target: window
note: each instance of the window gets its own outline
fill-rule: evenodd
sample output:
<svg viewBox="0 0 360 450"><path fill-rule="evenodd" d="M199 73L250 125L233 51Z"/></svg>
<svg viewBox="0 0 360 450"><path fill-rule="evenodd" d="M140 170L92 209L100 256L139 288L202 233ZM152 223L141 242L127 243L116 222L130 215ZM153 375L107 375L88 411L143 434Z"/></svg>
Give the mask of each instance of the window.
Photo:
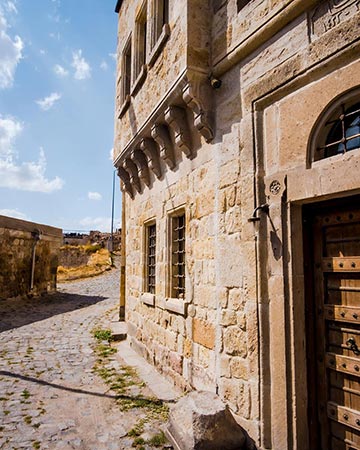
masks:
<svg viewBox="0 0 360 450"><path fill-rule="evenodd" d="M136 45L136 51L134 65L134 81L136 81L144 68L146 61L147 39L147 3L145 2L142 7L136 21L136 25L135 29L136 37L135 41Z"/></svg>
<svg viewBox="0 0 360 450"><path fill-rule="evenodd" d="M172 216L170 221L171 225L171 266L170 285L171 297L176 298L184 298L185 292L185 214L182 213L175 216Z"/></svg>
<svg viewBox="0 0 360 450"><path fill-rule="evenodd" d="M318 150L323 153L323 158L325 158L356 149L360 147L360 103L357 103L349 108L345 109L345 105L341 105L341 107L337 114L338 116L326 124L332 126L326 140L325 145L319 148Z"/></svg>
<svg viewBox="0 0 360 450"><path fill-rule="evenodd" d="M152 224L147 226L146 227L146 254L145 277L145 291L155 295L156 279L156 224Z"/></svg>
<svg viewBox="0 0 360 450"><path fill-rule="evenodd" d="M152 43L151 47L153 48L162 34L163 30L165 24L168 24L169 20L169 7L168 0L154 0L153 7L154 8L153 12L154 28L153 27Z"/></svg>
<svg viewBox="0 0 360 450"><path fill-rule="evenodd" d="M131 38L130 38L127 43L124 50L123 54L122 69L122 103L126 102L128 98L126 97L130 95L131 79L131 67L132 59L131 42Z"/></svg>
<svg viewBox="0 0 360 450"><path fill-rule="evenodd" d="M169 19L169 4L168 0L152 0L152 25L151 29L150 54L148 60L148 67L152 66L160 53L164 45L170 34Z"/></svg>
<svg viewBox="0 0 360 450"><path fill-rule="evenodd" d="M352 151L360 148L360 113L359 90L355 95L343 97L328 108L327 112L323 115L316 128L313 138L313 160L319 160Z"/></svg>
<svg viewBox="0 0 360 450"><path fill-rule="evenodd" d="M244 8L251 0L237 0L237 11L240 12L240 10Z"/></svg>

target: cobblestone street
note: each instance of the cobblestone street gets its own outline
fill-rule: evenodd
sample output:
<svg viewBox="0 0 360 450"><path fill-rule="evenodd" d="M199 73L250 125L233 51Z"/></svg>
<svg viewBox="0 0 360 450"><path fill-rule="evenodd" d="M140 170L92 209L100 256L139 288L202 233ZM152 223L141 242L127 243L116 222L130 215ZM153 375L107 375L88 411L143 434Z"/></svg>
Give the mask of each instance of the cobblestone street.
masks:
<svg viewBox="0 0 360 450"><path fill-rule="evenodd" d="M111 450L137 448L152 448L147 428L155 430L159 423L159 415L149 417L149 408L135 407L130 403L119 405L119 393L129 395L151 397L144 384L134 381L128 383L128 390L114 390L109 384L110 375L124 372L124 364L117 353L107 352L107 349L117 349L117 343L108 348L104 342L101 358L96 350L97 343L92 330L107 327L110 315L114 316L118 307L119 289L119 270L113 270L101 276L84 281L60 285L56 294L32 299L0 302L0 449L60 449Z"/></svg>

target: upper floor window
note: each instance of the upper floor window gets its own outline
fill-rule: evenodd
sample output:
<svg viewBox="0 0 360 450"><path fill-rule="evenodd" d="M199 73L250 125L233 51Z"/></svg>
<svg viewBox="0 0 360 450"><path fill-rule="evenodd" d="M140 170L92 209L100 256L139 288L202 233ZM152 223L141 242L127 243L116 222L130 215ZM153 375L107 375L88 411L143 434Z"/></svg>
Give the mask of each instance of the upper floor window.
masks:
<svg viewBox="0 0 360 450"><path fill-rule="evenodd" d="M152 37L151 48L153 48L159 39L163 32L164 25L168 24L169 20L169 0L153 0L153 30Z"/></svg>
<svg viewBox="0 0 360 450"><path fill-rule="evenodd" d="M240 10L244 8L248 3L250 3L251 0L237 0L237 11L240 12Z"/></svg>
<svg viewBox="0 0 360 450"><path fill-rule="evenodd" d="M328 108L316 127L313 139L313 160L317 161L326 158L351 151L360 148L360 101L358 90L354 95L347 95L341 98Z"/></svg>
<svg viewBox="0 0 360 450"><path fill-rule="evenodd" d="M170 222L171 227L170 231L171 235L171 258L170 295L174 298L184 298L185 292L185 216L184 211L171 217Z"/></svg>
<svg viewBox="0 0 360 450"><path fill-rule="evenodd" d="M131 42L131 38L129 38L124 49L122 60L122 88L121 103L127 102L131 87L131 79L132 75L131 72L132 57Z"/></svg>
<svg viewBox="0 0 360 450"><path fill-rule="evenodd" d="M147 43L147 2L144 2L136 20L135 27L135 48L134 73L134 83L145 68L146 59Z"/></svg>

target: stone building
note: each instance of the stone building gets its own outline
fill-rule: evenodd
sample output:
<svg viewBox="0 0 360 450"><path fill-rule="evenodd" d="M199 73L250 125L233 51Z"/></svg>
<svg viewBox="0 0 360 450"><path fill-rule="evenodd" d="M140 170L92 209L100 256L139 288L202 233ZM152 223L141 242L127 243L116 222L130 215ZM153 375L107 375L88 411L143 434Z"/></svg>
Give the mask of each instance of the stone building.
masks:
<svg viewBox="0 0 360 450"><path fill-rule="evenodd" d="M123 188L123 226L124 275L121 296L132 345L182 388L215 391L225 401L260 449L285 450L360 450L360 360L360 64L360 1L351 0L118 0L116 7L119 19L114 162Z"/></svg>
<svg viewBox="0 0 360 450"><path fill-rule="evenodd" d="M0 301L6 299L21 297L28 295L33 296L56 291L58 259L62 240L62 230L58 228L0 215Z"/></svg>

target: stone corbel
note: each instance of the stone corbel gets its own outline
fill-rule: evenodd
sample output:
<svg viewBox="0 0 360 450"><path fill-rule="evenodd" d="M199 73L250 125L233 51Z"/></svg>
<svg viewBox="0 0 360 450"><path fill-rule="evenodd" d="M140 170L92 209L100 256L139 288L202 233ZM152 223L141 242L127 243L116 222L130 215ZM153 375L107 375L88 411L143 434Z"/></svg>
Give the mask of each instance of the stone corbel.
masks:
<svg viewBox="0 0 360 450"><path fill-rule="evenodd" d="M157 148L157 146L154 140L150 138L145 138L141 140L140 147L141 149L145 154L147 158L148 163L148 167L153 171L158 178L162 177L161 176L161 168L159 154Z"/></svg>
<svg viewBox="0 0 360 450"><path fill-rule="evenodd" d="M123 188L124 191L128 192L131 198L134 198L134 195L132 186L130 180L130 176L128 172L122 167L120 167L117 169L117 173L122 182Z"/></svg>
<svg viewBox="0 0 360 450"><path fill-rule="evenodd" d="M141 185L139 177L137 165L129 158L126 158L123 164L124 169L130 174L130 180L131 184L135 187L138 192L141 193Z"/></svg>
<svg viewBox="0 0 360 450"><path fill-rule="evenodd" d="M214 137L212 103L213 93L210 86L209 80L202 74L187 74L187 82L183 90L182 95L187 107L191 109L194 115L194 126L205 139L208 142L212 141Z"/></svg>
<svg viewBox="0 0 360 450"><path fill-rule="evenodd" d="M145 155L141 150L137 149L136 149L132 151L131 156L132 161L137 165L139 172L139 179L143 181L145 185L149 186L150 184L150 177L148 165L146 156Z"/></svg>
<svg viewBox="0 0 360 450"><path fill-rule="evenodd" d="M174 151L169 132L168 127L165 125L154 124L151 129L151 134L154 139L159 146L161 159L163 159L171 170L175 167L175 162Z"/></svg>
<svg viewBox="0 0 360 450"><path fill-rule="evenodd" d="M165 120L170 127L174 130L175 136L175 142L181 151L183 151L186 156L190 158L192 157L192 149L190 132L189 127L187 121L186 112L183 108L176 106L169 106L165 111Z"/></svg>

